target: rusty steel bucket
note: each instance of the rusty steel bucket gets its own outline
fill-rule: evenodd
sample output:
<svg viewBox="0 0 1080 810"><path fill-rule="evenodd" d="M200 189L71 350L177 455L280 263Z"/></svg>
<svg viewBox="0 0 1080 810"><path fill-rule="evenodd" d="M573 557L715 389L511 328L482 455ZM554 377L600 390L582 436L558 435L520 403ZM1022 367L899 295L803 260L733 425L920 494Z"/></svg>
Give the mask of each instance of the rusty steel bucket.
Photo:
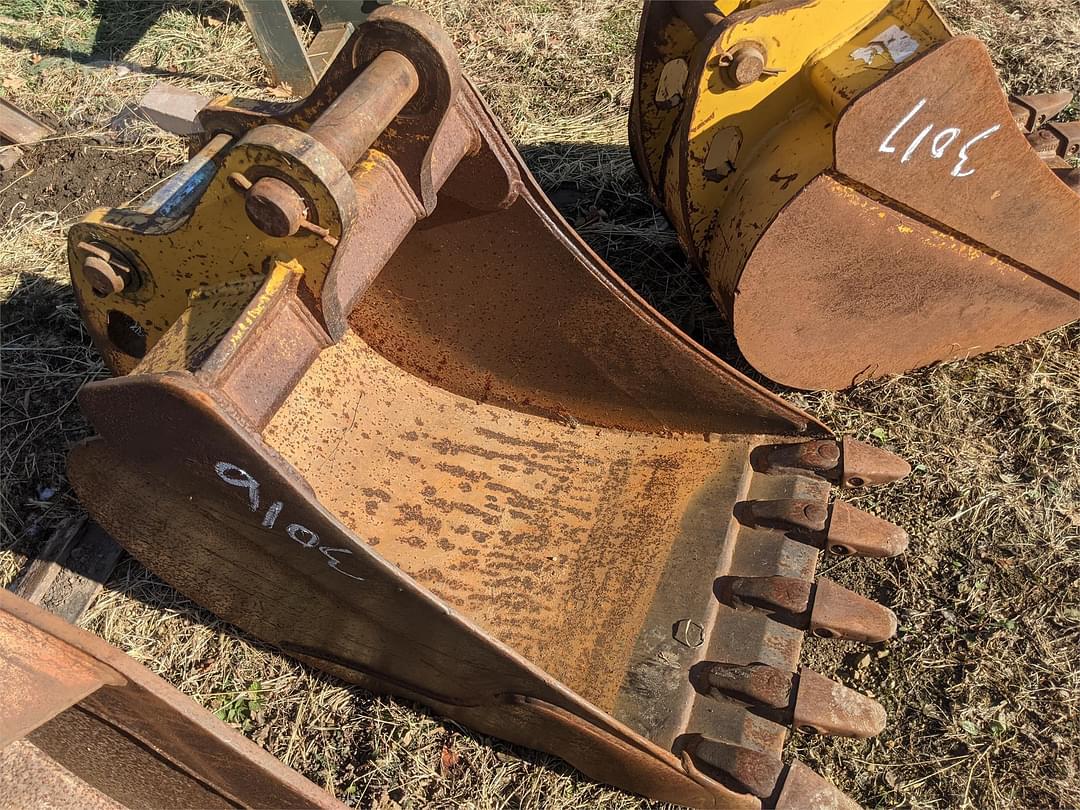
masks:
<svg viewBox="0 0 1080 810"><path fill-rule="evenodd" d="M126 655L91 635L0 587L0 761L0 803L5 807L77 807L92 810L122 808L319 808L343 810L344 805L221 722Z"/></svg>
<svg viewBox="0 0 1080 810"><path fill-rule="evenodd" d="M977 39L954 36L927 0L854 0L850 2L716 0L712 2L646 2L640 29L630 127L631 151L657 205L666 211L692 263L706 275L744 356L759 372L778 382L802 389L834 389L938 361L966 357L1022 340L1073 320L1080 314L1080 175L1066 160L1080 154L1080 124L1048 121L1072 99L1069 93L1006 100L985 47Z"/></svg>
<svg viewBox="0 0 1080 810"><path fill-rule="evenodd" d="M806 806L807 801L851 802L805 766L780 759L790 727L865 737L885 723L880 705L798 664L805 633L877 642L896 631L891 611L815 575L821 552L886 556L902 552L909 541L900 528L831 498L830 487L881 484L906 475L908 464L882 450L832 435L824 425L757 386L691 341L638 297L560 218L460 69L451 43L427 17L404 7L385 7L360 27L311 97L292 106L221 99L201 114L208 141L181 172L139 210L96 210L69 232L72 278L87 327L116 377L86 385L79 402L100 434L72 451L70 477L87 509L125 548L183 594L290 655L367 688L416 700L476 730L560 756L592 777L640 794L696 807Z"/></svg>

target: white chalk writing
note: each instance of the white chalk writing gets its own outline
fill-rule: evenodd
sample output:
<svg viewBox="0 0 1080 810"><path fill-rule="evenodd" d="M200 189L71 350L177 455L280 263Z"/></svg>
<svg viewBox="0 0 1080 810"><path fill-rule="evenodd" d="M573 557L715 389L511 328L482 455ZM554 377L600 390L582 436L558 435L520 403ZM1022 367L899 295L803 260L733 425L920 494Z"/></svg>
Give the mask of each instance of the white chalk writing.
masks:
<svg viewBox="0 0 1080 810"><path fill-rule="evenodd" d="M286 536L306 549L316 549L326 557L328 567L340 574L362 582L364 578L347 572L340 567L342 561L336 555L353 555L352 551L346 548L336 548L322 545L318 534L305 526L297 523L289 523L284 530ZM260 508L260 484L251 474L236 465L226 462L218 462L213 466L217 476L225 483L245 490L249 507L251 512L258 512ZM261 521L261 526L265 528L274 528L277 520L285 508L285 504L278 499L270 504Z"/></svg>
<svg viewBox="0 0 1080 810"><path fill-rule="evenodd" d="M969 176L976 171L972 168L966 168L970 157L969 150L978 142L984 140L1000 129L1000 125L994 125L970 138L959 147L955 164L950 173L954 177L960 178ZM913 120L927 104L927 98L922 98L912 108L893 128L879 145L879 153L892 154L897 151L897 140L904 141L900 134ZM960 128L949 126L940 129L930 141L928 152L933 159L941 159L962 134ZM915 157L920 147L935 130L936 124L932 122L922 127L908 143L901 154L900 163L907 164Z"/></svg>

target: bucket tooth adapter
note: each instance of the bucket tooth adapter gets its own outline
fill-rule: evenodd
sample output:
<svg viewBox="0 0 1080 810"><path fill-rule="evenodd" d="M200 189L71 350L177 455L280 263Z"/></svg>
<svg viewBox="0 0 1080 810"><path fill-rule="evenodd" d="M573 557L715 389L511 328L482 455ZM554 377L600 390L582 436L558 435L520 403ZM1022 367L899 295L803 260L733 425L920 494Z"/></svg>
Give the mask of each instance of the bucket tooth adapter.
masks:
<svg viewBox="0 0 1080 810"><path fill-rule="evenodd" d="M87 328L116 377L86 385L79 402L99 434L72 451L69 476L90 513L135 557L194 601L296 658L370 689L415 700L473 729L562 757L591 777L646 796L701 808L805 807L816 796L848 801L808 769L779 757L792 726L862 737L881 729L881 707L799 666L804 634L879 642L896 629L890 611L815 575L821 553L879 556L901 553L908 543L903 530L831 498L831 489L894 481L910 468L893 454L830 434L825 426L756 385L694 343L640 299L561 219L460 69L449 39L422 13L387 5L361 25L311 96L291 106L220 99L201 113L207 142L182 170L139 209L93 211L68 234L72 280Z"/></svg>
<svg viewBox="0 0 1080 810"><path fill-rule="evenodd" d="M927 0L739 0L647 2L641 20L630 122L630 147L655 203L666 212L692 264L704 273L748 363L776 382L802 389L835 389L938 361L962 358L1014 343L1076 319L1080 310L1080 179L1068 160L1080 151L1078 124L1049 121L1072 100L1069 92L1006 99L984 45L971 37L955 37Z"/></svg>
<svg viewBox="0 0 1080 810"><path fill-rule="evenodd" d="M118 649L0 587L0 763L0 794L4 808L169 808L199 810L210 808L315 808L344 810L345 806L210 714Z"/></svg>

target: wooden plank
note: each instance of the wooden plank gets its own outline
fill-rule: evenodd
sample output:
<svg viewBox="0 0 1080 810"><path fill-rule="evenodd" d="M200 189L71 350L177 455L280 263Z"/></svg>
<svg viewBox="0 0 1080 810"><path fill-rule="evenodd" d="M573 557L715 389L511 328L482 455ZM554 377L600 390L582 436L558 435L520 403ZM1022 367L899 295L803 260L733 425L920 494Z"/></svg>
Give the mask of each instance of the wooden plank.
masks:
<svg viewBox="0 0 1080 810"><path fill-rule="evenodd" d="M50 538L40 556L33 560L12 590L24 598L45 608L73 624L78 622L100 591L122 554L120 546L96 524L83 515L61 524Z"/></svg>
<svg viewBox="0 0 1080 810"><path fill-rule="evenodd" d="M10 102L0 97L0 136L10 142L17 144L25 144L41 140L55 133L52 129L23 112Z"/></svg>
<svg viewBox="0 0 1080 810"><path fill-rule="evenodd" d="M317 78L308 58L307 53L295 30L286 0L237 0L251 30L257 46L269 69L274 83L287 83L294 93L301 96L306 95L314 88Z"/></svg>

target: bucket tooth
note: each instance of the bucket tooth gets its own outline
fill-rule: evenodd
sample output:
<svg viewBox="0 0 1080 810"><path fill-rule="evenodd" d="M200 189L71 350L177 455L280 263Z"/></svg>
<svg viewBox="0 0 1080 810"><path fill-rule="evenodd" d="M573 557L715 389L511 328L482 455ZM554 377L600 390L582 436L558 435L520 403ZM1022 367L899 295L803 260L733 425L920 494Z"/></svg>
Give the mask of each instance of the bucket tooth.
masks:
<svg viewBox="0 0 1080 810"><path fill-rule="evenodd" d="M839 638L874 643L886 640L895 635L897 627L896 615L887 608L835 583L827 578L820 577L813 583L793 577L779 576L755 577L732 577L721 577L717 583L717 594L721 601L734 606L746 605L777 609L795 617L815 635L824 638Z"/></svg>
<svg viewBox="0 0 1080 810"><path fill-rule="evenodd" d="M1057 144L1055 151L1058 156L1067 159L1076 158L1080 153L1080 121L1070 121L1068 122L1056 122L1045 125L1044 130L1048 131L1055 137Z"/></svg>
<svg viewBox="0 0 1080 810"><path fill-rule="evenodd" d="M792 673L765 664L757 663L746 665L729 664L720 662L709 662L706 666L705 675L708 686L721 692L732 694L756 704L777 709L786 709L791 705L792 682Z"/></svg>
<svg viewBox="0 0 1080 810"><path fill-rule="evenodd" d="M900 457L888 451L845 436L841 442L841 458L838 483L845 488L860 488L865 486L889 483L906 477L911 471L911 466Z"/></svg>
<svg viewBox="0 0 1080 810"><path fill-rule="evenodd" d="M775 715L777 719L803 732L865 739L879 734L885 728L886 716L883 707L876 701L806 667L801 667L797 674L761 663L739 665L710 661L704 669L707 685L722 694L746 701L753 706L779 710Z"/></svg>
<svg viewBox="0 0 1080 810"><path fill-rule="evenodd" d="M1009 95L1009 107L1019 127L1027 132L1033 131L1051 119L1067 107L1072 100L1074 94L1066 89L1057 92L1031 95Z"/></svg>
<svg viewBox="0 0 1080 810"><path fill-rule="evenodd" d="M719 598L728 604L740 604L759 605L776 608L792 614L802 614L809 608L814 583L793 577L781 576L769 576L765 577L722 577L718 584Z"/></svg>
<svg viewBox="0 0 1080 810"><path fill-rule="evenodd" d="M800 529L810 531L820 531L824 529L828 518L828 507L819 502L799 499L780 499L776 500L754 500L741 503L740 509L752 524L760 526Z"/></svg>
<svg viewBox="0 0 1080 810"><path fill-rule="evenodd" d="M783 784L775 805L776 810L861 810L860 805L799 760L793 760L787 768L783 777Z"/></svg>
<svg viewBox="0 0 1080 810"><path fill-rule="evenodd" d="M806 667L802 667L799 672L792 723L799 731L863 739L875 736L885 728L886 722L885 710L877 701L820 674Z"/></svg>
<svg viewBox="0 0 1080 810"><path fill-rule="evenodd" d="M866 557L894 557L907 551L910 540L908 533L894 524L840 500L835 500L830 507L830 516L825 535L825 546L831 553L843 556L852 555Z"/></svg>
<svg viewBox="0 0 1080 810"><path fill-rule="evenodd" d="M1053 166L1052 171L1065 185L1078 194L1080 194L1080 168L1074 167L1070 165Z"/></svg>
<svg viewBox="0 0 1080 810"><path fill-rule="evenodd" d="M840 638L871 643L881 642L895 636L897 628L897 618L891 610L873 601L839 585L827 578L821 576L816 583L809 619L809 628L815 635L825 638Z"/></svg>
<svg viewBox="0 0 1080 810"><path fill-rule="evenodd" d="M772 807L776 810L861 810L860 805L799 760L793 760L787 765L776 755L718 740L702 737L687 745L686 751L693 760L707 770L717 771L759 798L766 800L763 806Z"/></svg>
<svg viewBox="0 0 1080 810"><path fill-rule="evenodd" d="M839 444L831 439L789 443L764 448L762 471L769 473L797 470L804 470L817 473L825 473L836 468L841 456Z"/></svg>
<svg viewBox="0 0 1080 810"><path fill-rule="evenodd" d="M1080 120L1070 122L1058 122L1047 124L1028 135L1027 140L1032 149L1044 160L1054 157L1065 158L1072 158L1080 154Z"/></svg>
<svg viewBox="0 0 1080 810"><path fill-rule="evenodd" d="M722 773L754 795L763 798L769 797L774 793L784 766L782 760L774 754L705 737L701 737L688 744L686 749L697 762Z"/></svg>

